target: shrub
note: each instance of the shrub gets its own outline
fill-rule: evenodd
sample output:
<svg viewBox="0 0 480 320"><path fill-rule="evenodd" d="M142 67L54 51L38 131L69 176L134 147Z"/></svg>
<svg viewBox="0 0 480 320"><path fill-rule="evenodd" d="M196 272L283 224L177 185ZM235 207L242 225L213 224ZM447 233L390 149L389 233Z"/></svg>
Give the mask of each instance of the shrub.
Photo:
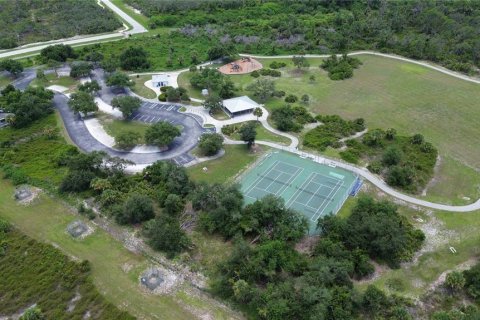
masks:
<svg viewBox="0 0 480 320"><path fill-rule="evenodd" d="M285 102L290 103L294 103L298 101L298 97L294 95L291 94L289 95L285 98Z"/></svg>
<svg viewBox="0 0 480 320"><path fill-rule="evenodd" d="M166 102L167 101L167 97L166 93L162 92L164 93L162 93L158 96L158 100L162 102Z"/></svg>
<svg viewBox="0 0 480 320"><path fill-rule="evenodd" d="M199 144L199 148L204 155L208 156L212 156L218 153L218 152L222 147L224 139L220 134L215 133L212 133L208 134L203 134L200 139ZM223 127L222 130L223 132Z"/></svg>
<svg viewBox="0 0 480 320"><path fill-rule="evenodd" d="M126 132L122 132L116 136L115 137L115 144L121 149L130 149L132 148L140 142L141 136L138 132L128 131L124 131Z"/></svg>
<svg viewBox="0 0 480 320"><path fill-rule="evenodd" d="M280 98L285 96L286 95L285 91L280 90L278 91L274 91L273 96Z"/></svg>
<svg viewBox="0 0 480 320"><path fill-rule="evenodd" d="M383 167L380 161L374 161L368 165L367 168L370 172L378 174L381 173Z"/></svg>
<svg viewBox="0 0 480 320"><path fill-rule="evenodd" d="M254 71L251 73L250 72L250 76L254 77L252 78L256 78L260 77L260 73L256 70Z"/></svg>
<svg viewBox="0 0 480 320"><path fill-rule="evenodd" d="M139 194L132 194L125 202L121 211L117 213L115 217L116 221L121 224L138 223L152 219L155 215L152 200L148 196Z"/></svg>
<svg viewBox="0 0 480 320"><path fill-rule="evenodd" d="M286 64L287 63L274 61L270 63L269 67L272 69L277 69L282 68L286 66Z"/></svg>
<svg viewBox="0 0 480 320"><path fill-rule="evenodd" d="M357 164L359 160L359 156L354 152L351 150L349 150L345 151L339 152L342 159L348 162L355 164Z"/></svg>

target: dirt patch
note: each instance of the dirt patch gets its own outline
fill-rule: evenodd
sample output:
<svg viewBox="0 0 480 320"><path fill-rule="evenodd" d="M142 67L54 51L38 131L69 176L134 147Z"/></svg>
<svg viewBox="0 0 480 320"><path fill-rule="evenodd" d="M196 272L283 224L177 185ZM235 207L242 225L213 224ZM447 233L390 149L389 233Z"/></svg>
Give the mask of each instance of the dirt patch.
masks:
<svg viewBox="0 0 480 320"><path fill-rule="evenodd" d="M78 239L83 239L85 238L94 232L94 228L90 226L82 221L78 220L76 220L68 225L67 227L67 231L73 238Z"/></svg>
<svg viewBox="0 0 480 320"><path fill-rule="evenodd" d="M74 311L75 307L76 307L76 303L81 299L81 295L78 291L78 287L75 294L75 295L71 300L69 303L67 308L67 312L71 312Z"/></svg>
<svg viewBox="0 0 480 320"><path fill-rule="evenodd" d="M164 294L169 294L173 292L178 286L182 284L184 279L180 276L169 270L160 266L156 266L148 269L142 273L139 279L141 285L146 291L150 293L159 295Z"/></svg>
<svg viewBox="0 0 480 320"><path fill-rule="evenodd" d="M432 178L425 187L422 191L422 196L426 196L429 189L436 185L438 182L438 177L437 179L439 169L442 163L442 159L441 159L440 155L437 155L436 163L434 167L434 173Z"/></svg>
<svg viewBox="0 0 480 320"><path fill-rule="evenodd" d="M295 250L303 254L311 255L316 245L320 239L320 236L310 236L304 238L299 242L295 245Z"/></svg>

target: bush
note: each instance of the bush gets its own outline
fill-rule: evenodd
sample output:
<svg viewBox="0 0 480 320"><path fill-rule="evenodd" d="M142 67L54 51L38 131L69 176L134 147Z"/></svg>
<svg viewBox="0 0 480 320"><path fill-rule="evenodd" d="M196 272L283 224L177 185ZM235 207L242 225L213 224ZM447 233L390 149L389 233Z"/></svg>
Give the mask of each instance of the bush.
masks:
<svg viewBox="0 0 480 320"><path fill-rule="evenodd" d="M362 64L360 60L356 58L348 57L347 55L343 55L339 60L336 55L332 55L332 56L325 60L320 67L328 72L329 76L331 80L341 80L353 77L353 69L358 68Z"/></svg>
<svg viewBox="0 0 480 320"><path fill-rule="evenodd" d="M137 132L129 131L124 131L126 132L122 132L116 136L115 137L115 145L121 149L130 149L137 145L141 139L141 135Z"/></svg>
<svg viewBox="0 0 480 320"><path fill-rule="evenodd" d="M285 98L285 102L290 103L294 103L298 101L298 97L295 95L289 94L291 95L289 95Z"/></svg>
<svg viewBox="0 0 480 320"><path fill-rule="evenodd" d="M359 158L358 154L357 154L351 150L346 150L348 151L343 151L339 153L341 158L346 161L350 163L357 164L359 160Z"/></svg>
<svg viewBox="0 0 480 320"><path fill-rule="evenodd" d="M164 93L162 93L158 96L158 100L162 102L166 102L167 101L167 97L166 93L162 92Z"/></svg>
<svg viewBox="0 0 480 320"><path fill-rule="evenodd" d="M379 161L374 161L368 165L367 168L367 169L373 173L377 174L381 173L383 167L381 162Z"/></svg>
<svg viewBox="0 0 480 320"><path fill-rule="evenodd" d="M286 66L286 64L287 63L274 61L270 63L269 67L272 69L277 69L282 68Z"/></svg>
<svg viewBox="0 0 480 320"><path fill-rule="evenodd" d="M250 72L250 76L254 77L252 78L256 78L260 77L260 73L256 70L254 71L251 73Z"/></svg>
<svg viewBox="0 0 480 320"><path fill-rule="evenodd" d="M280 90L278 91L274 91L273 96L276 97L280 98L285 96L286 95L285 91Z"/></svg>
<svg viewBox="0 0 480 320"><path fill-rule="evenodd" d="M177 219L168 215L162 214L159 217L145 225L144 232L149 244L153 249L165 252L169 258L173 258L177 254L183 251L189 247L191 243L188 237L180 227L180 225Z"/></svg>
<svg viewBox="0 0 480 320"><path fill-rule="evenodd" d="M133 194L126 200L121 211L117 213L115 217L116 221L121 224L127 224L129 223L134 224L146 221L152 219L155 215L152 200L148 196L139 194Z"/></svg>

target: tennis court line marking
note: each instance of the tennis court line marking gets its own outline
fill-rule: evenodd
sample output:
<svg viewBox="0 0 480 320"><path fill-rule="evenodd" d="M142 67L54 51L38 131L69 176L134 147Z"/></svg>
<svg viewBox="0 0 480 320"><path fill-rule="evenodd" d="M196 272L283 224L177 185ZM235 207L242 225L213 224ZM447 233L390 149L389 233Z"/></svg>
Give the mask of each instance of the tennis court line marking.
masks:
<svg viewBox="0 0 480 320"><path fill-rule="evenodd" d="M289 208L295 203L297 198L298 198L301 193L301 188L302 190L306 183L308 183L311 177L311 176L315 174L315 172L311 172L310 174L297 191L291 196L286 204L286 207ZM294 196L295 198L292 202L292 199ZM295 196L296 194L296 198Z"/></svg>
<svg viewBox="0 0 480 320"><path fill-rule="evenodd" d="M263 178L262 176L259 176L252 184L247 190L246 194L250 193L259 183ZM266 175L266 173L268 173L275 167L278 162L278 160L277 160L266 170L268 171L264 171L264 175ZM261 189L260 187L259 189Z"/></svg>
<svg viewBox="0 0 480 320"><path fill-rule="evenodd" d="M318 220L318 219L322 214L325 209L328 205L328 203L324 206L325 203L328 199L334 190L335 190L335 192L333 196L337 193L340 188L337 188L338 184L338 182L342 182L343 185L343 182L339 180L335 186L330 192L319 207L315 213L313 217L311 217L311 220L314 221ZM317 215L317 214L321 208L322 209L316 219L314 219ZM332 198L333 200L333 197Z"/></svg>
<svg viewBox="0 0 480 320"><path fill-rule="evenodd" d="M266 188L254 187L257 189L265 192L269 194L278 195L279 193L283 193L289 186L289 185L303 170L303 168L297 167L296 168L294 173L287 173L281 170L279 170L275 168L274 170L280 172L280 173ZM275 193L268 191L268 189L273 183L277 182L277 178L278 178L283 174L289 175L289 179L284 183L280 182L282 185L282 187L278 189ZM259 178L263 179L266 175L265 174ZM300 173L297 172L300 170ZM277 165L279 164L275 164L275 166ZM249 197L252 198L254 197Z"/></svg>
<svg viewBox="0 0 480 320"><path fill-rule="evenodd" d="M326 199L322 203L320 207L319 207L317 211L311 219L312 221L317 221L318 219L322 214L328 204L328 202L319 214L317 218L314 220L312 219L317 216L317 213L324 204L327 199L330 198L332 198L333 199L343 185L344 183L344 182L340 180L338 181L342 183L341 184L340 186L336 185L335 184L335 188L331 190L331 191L328 195ZM335 191L332 197L330 197L330 196L333 191Z"/></svg>

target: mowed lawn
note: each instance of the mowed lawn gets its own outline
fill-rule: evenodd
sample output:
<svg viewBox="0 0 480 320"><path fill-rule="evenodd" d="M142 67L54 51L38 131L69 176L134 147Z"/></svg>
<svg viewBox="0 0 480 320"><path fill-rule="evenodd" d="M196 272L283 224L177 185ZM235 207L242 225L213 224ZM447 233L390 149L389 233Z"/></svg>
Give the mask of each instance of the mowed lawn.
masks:
<svg viewBox="0 0 480 320"><path fill-rule="evenodd" d="M320 69L321 59L310 59L310 69L296 73L290 59L261 59L265 68L273 61L283 61L288 64L286 68L282 68L282 77L274 78L276 89L301 97L304 93L310 96L309 110L317 114L337 114L348 119L363 117L369 128L394 128L402 135L422 134L439 149L440 156L445 160L440 163L438 179L435 185L427 194L427 198L448 203L464 203L470 201L462 198L469 197L474 200L480 196L480 174L474 170L480 168L480 149L476 140L480 135L480 106L480 84L471 83L415 64L387 58L365 55L358 56L364 64L355 70L353 78L342 81L333 81L328 78L327 73ZM231 77L239 89L238 94L248 93L245 88L256 79L248 75ZM272 109L285 103L282 99L273 98L266 102L267 108ZM309 79L312 74L315 78L314 82ZM465 179L470 183L464 184Z"/></svg>
<svg viewBox="0 0 480 320"><path fill-rule="evenodd" d="M8 219L23 232L34 239L52 244L73 258L80 260L89 260L91 264L94 283L102 294L121 309L126 310L139 319L195 319L195 315L207 313L211 315L216 319L228 319L232 318L228 311L199 297L188 294L188 285L184 285L187 291L181 290L173 295L164 295L160 296L148 294L139 286L139 276L146 269L151 266L151 262L142 256L134 254L123 247L121 243L111 237L97 226L95 232L82 241L75 240L65 231L68 224L79 217L72 214L71 209L56 199L43 194L29 206L19 205L13 200L14 187L7 180L0 180L0 217Z"/></svg>

